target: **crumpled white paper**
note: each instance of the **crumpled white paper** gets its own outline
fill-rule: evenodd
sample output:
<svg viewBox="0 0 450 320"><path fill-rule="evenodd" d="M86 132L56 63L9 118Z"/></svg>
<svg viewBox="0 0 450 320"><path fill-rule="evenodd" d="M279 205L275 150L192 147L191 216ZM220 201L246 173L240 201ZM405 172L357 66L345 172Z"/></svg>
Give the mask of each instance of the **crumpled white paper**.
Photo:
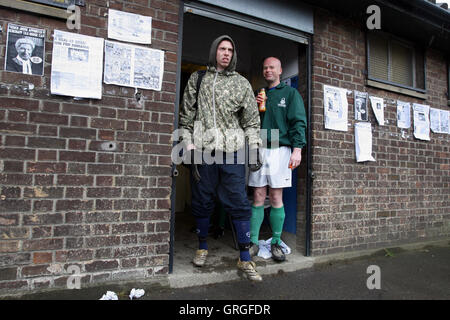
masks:
<svg viewBox="0 0 450 320"><path fill-rule="evenodd" d="M272 238L269 239L265 241L263 240L259 240L259 248L258 255L256 255L265 259L268 259L272 257L271 250L271 242ZM280 245L284 254L291 254L291 249L282 241L280 241Z"/></svg>
<svg viewBox="0 0 450 320"><path fill-rule="evenodd" d="M137 289L133 288L131 291L129 296L131 300L134 298L138 298L142 297L145 293L146 292L142 289Z"/></svg>
<svg viewBox="0 0 450 320"><path fill-rule="evenodd" d="M107 293L102 296L99 300L118 300L117 294L111 291L107 291Z"/></svg>
<svg viewBox="0 0 450 320"><path fill-rule="evenodd" d="M137 289L133 288L130 293L129 296L130 299L133 300L133 298L137 299L141 297L145 294L145 291L142 289ZM118 300L118 297L116 293L112 291L107 291L107 293L102 296L99 300Z"/></svg>

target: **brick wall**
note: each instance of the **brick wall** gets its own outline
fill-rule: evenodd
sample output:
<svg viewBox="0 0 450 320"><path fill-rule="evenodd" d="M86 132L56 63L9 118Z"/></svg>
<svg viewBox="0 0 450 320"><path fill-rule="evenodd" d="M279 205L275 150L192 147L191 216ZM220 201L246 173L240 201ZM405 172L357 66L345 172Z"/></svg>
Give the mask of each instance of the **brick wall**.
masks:
<svg viewBox="0 0 450 320"><path fill-rule="evenodd" d="M413 136L413 128L405 129L405 138L396 124L396 100L426 104L436 108L448 110L447 99L446 61L442 53L431 50L426 51L427 85L428 101L365 86L366 55L365 48L365 31L362 26L322 10L316 10L313 60L312 91L312 130L313 170L316 177L313 182L312 201L312 255L318 255L396 245L405 242L415 242L449 237L450 233L450 177L450 135L430 133L431 142L416 140ZM376 162L356 163L354 141L354 128L353 95L348 95L349 109L348 133L324 129L323 105L323 84L365 92L386 99L385 118L388 123L384 126L379 126L372 111L369 112L373 135L373 152Z"/></svg>
<svg viewBox="0 0 450 320"><path fill-rule="evenodd" d="M68 31L65 21L0 7L0 24L3 28L0 38L0 64L3 71L7 23L46 28L45 69L43 77L0 71L0 292L57 287L65 287L69 274L66 269L71 265L80 266L83 284L105 281L153 277L168 274L171 177L171 133L173 132L177 52L179 1L139 0L90 0L82 10L80 34L107 38L107 7L153 17L152 43L149 47L166 51L162 91L141 90L143 103L136 102L134 89L104 84L102 100L88 99L79 100L49 94L53 29ZM114 142L118 145L115 151L104 151L101 144L106 142Z"/></svg>

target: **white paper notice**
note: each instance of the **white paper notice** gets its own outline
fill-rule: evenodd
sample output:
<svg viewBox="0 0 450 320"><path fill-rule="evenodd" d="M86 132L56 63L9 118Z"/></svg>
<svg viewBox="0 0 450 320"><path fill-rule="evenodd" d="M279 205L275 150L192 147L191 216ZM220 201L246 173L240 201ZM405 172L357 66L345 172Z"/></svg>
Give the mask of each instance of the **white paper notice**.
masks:
<svg viewBox="0 0 450 320"><path fill-rule="evenodd" d="M372 155L372 134L371 123L365 122L355 123L355 146L356 158L357 162L375 161Z"/></svg>
<svg viewBox="0 0 450 320"><path fill-rule="evenodd" d="M103 43L104 39L55 30L54 35L52 58L51 83L51 93L54 94L85 98L92 98L101 99L102 91Z"/></svg>
<svg viewBox="0 0 450 320"><path fill-rule="evenodd" d="M346 97L347 90L335 87L324 85L324 108L325 128L334 130L343 131L348 131L348 108L347 95Z"/></svg>
<svg viewBox="0 0 450 320"><path fill-rule="evenodd" d="M372 96L370 96L370 100L373 112L374 112L376 118L379 125L384 125L384 105L383 98Z"/></svg>
<svg viewBox="0 0 450 320"><path fill-rule="evenodd" d="M162 86L162 81L164 69L164 51L152 49L110 41L105 40L105 64L104 83L137 88L157 90L160 91Z"/></svg>
<svg viewBox="0 0 450 320"><path fill-rule="evenodd" d="M440 116L441 128L441 132L444 133L450 134L450 112L448 111L440 110Z"/></svg>
<svg viewBox="0 0 450 320"><path fill-rule="evenodd" d="M129 42L144 44L151 44L152 26L152 18L150 17L116 10L110 9L108 11L108 38Z"/></svg>
<svg viewBox="0 0 450 320"><path fill-rule="evenodd" d="M449 113L448 111L432 108L430 108L430 127L433 132L438 133L449 133Z"/></svg>
<svg viewBox="0 0 450 320"><path fill-rule="evenodd" d="M428 105L415 104L414 102L413 106L414 120L414 137L421 140L430 140L430 136L429 131L430 133L429 109Z"/></svg>
<svg viewBox="0 0 450 320"><path fill-rule="evenodd" d="M410 103L407 102L397 101L397 125L399 128L403 128L405 129L410 128L411 124L411 120Z"/></svg>

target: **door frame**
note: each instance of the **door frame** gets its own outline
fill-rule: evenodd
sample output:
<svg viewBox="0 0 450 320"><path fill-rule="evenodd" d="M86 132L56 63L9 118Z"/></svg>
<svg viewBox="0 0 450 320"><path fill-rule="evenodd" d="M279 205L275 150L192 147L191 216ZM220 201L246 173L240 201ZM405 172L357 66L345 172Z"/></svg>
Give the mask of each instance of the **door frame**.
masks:
<svg viewBox="0 0 450 320"><path fill-rule="evenodd" d="M305 256L310 256L311 234L311 204L312 166L311 129L311 103L312 99L311 95L312 47L312 35L268 22L245 16L216 7L206 5L190 1L180 1L179 16L178 39L177 61L176 84L176 91L174 123L174 129L178 128L179 122L179 107L181 99L180 95L181 91L180 85L181 79L182 47L183 36L184 18L185 13L195 14L223 22L232 24L290 40L307 46L307 101L307 131L306 188L306 203L305 207L306 215L305 246ZM172 163L172 182L170 228L169 255L169 274L173 273L174 236L175 230L176 186L176 165ZM173 147L178 143L174 140Z"/></svg>

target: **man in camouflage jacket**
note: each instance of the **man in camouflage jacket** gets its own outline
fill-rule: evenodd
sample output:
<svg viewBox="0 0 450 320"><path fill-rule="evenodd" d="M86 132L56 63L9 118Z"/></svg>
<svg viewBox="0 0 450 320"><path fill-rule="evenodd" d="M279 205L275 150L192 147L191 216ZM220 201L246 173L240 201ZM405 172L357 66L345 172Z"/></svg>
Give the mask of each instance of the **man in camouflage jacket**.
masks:
<svg viewBox="0 0 450 320"><path fill-rule="evenodd" d="M250 228L251 206L247 197L245 185L245 167L241 157L246 137L251 148L257 148L261 143L259 132L260 128L260 120L256 102L250 83L235 71L237 56L235 44L231 37L224 35L213 41L210 51L208 68L202 80L197 99L197 85L198 73L194 72L191 76L185 89L180 114L181 137L188 153L193 154L192 149L204 155L203 160L196 158L195 163L201 178L198 182L191 176L192 198L192 212L196 221L199 246L193 261L194 265L201 266L205 264L208 248L206 239L211 215L215 207L216 196L220 201L225 211L231 215L236 230L240 251L240 257L238 261L238 267L250 280L261 281L261 277L257 272L248 250L250 246ZM214 162L206 161L207 156L214 157ZM187 163L193 159L189 155Z"/></svg>

